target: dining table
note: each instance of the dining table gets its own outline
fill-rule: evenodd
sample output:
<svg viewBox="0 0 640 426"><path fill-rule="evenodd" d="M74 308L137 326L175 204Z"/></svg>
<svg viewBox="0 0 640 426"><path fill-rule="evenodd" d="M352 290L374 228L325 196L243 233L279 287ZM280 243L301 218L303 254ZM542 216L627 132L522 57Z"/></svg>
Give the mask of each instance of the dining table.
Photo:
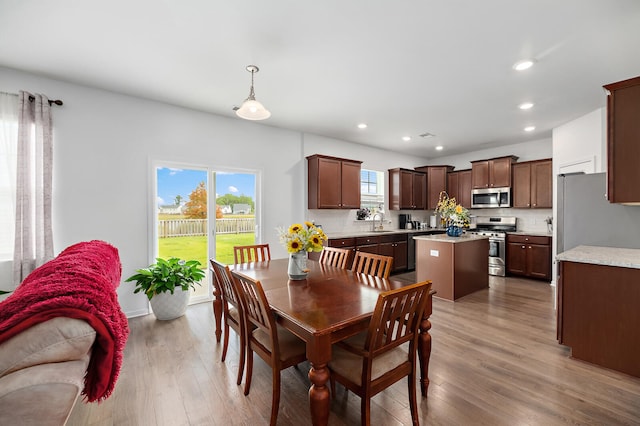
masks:
<svg viewBox="0 0 640 426"><path fill-rule="evenodd" d="M328 367L332 353L332 344L366 330L369 325L380 292L402 287L414 283L392 278L381 278L308 260L308 276L302 280L291 280L288 276L288 258L265 261L231 265L229 267L261 282L269 304L275 315L277 323L293 333L306 342L306 355L311 367L308 374L311 383L309 394L310 413L313 425L328 425L330 409L330 398L328 384L330 373ZM432 291L426 306L421 323L417 350L420 368L420 387L422 396L426 397L429 383L428 371L431 348L430 323L429 318L432 312ZM220 295L214 291L214 313L218 337L221 322L222 310Z"/></svg>

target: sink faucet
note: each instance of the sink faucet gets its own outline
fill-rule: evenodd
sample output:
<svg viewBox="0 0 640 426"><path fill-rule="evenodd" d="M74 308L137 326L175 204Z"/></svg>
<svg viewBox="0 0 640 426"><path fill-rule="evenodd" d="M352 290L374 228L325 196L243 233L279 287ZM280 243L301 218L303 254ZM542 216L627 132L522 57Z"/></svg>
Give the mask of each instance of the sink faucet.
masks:
<svg viewBox="0 0 640 426"><path fill-rule="evenodd" d="M375 213L372 218L372 221L373 231L382 231L383 229L383 215L380 213ZM376 225L376 216L379 217L380 221L380 224L378 228Z"/></svg>

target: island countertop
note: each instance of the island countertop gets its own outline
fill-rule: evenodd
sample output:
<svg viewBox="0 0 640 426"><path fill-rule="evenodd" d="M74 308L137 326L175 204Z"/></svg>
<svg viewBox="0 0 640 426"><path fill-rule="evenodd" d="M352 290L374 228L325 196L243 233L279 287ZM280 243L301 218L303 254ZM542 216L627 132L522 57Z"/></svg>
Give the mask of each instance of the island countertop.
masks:
<svg viewBox="0 0 640 426"><path fill-rule="evenodd" d="M425 240L442 242L453 243L462 243L472 241L487 239L490 237L473 234L464 234L458 237L452 237L445 234L439 234L437 235L430 235L414 236L413 238L416 240Z"/></svg>
<svg viewBox="0 0 640 426"><path fill-rule="evenodd" d="M640 269L640 249L616 248L609 247L589 246L581 245L566 251L557 255L556 259L559 261L565 261L581 263L587 263L600 265Z"/></svg>

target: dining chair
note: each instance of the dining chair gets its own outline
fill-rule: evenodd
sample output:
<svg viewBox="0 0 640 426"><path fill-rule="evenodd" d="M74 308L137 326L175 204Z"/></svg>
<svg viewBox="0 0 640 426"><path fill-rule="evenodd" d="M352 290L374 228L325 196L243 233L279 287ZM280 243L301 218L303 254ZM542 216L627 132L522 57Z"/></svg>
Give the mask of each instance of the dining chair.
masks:
<svg viewBox="0 0 640 426"><path fill-rule="evenodd" d="M388 278L390 274L393 262L393 257L374 254L360 251L356 251L352 267L353 272L377 276L381 278Z"/></svg>
<svg viewBox="0 0 640 426"><path fill-rule="evenodd" d="M255 280L237 271L231 271L232 275L236 283L244 309L247 330L252 326L256 328L247 334L247 349L246 374L244 394L249 395L251 385L253 364L253 352L257 353L272 369L272 404L270 424L275 426L278 414L280 398L281 379L280 374L281 370L294 366L306 360L306 343L284 328L276 324L275 316L269 305L261 284L259 280Z"/></svg>
<svg viewBox="0 0 640 426"><path fill-rule="evenodd" d="M349 259L351 253L351 249L344 249L332 247L324 247L322 251L320 256L319 263L327 265L335 266L341 268L346 269Z"/></svg>
<svg viewBox="0 0 640 426"><path fill-rule="evenodd" d="M229 336L229 329L232 328L240 338L240 351L237 380L237 384L240 385L243 375L246 356L246 336L247 334L243 308L238 290L235 283L228 266L212 258L210 261L214 274L214 282L218 287L222 300L224 337L221 361L225 361L228 348Z"/></svg>
<svg viewBox="0 0 640 426"><path fill-rule="evenodd" d="M253 262L258 262L271 260L269 244L258 244L256 245L234 246L234 260L235 264L239 264Z"/></svg>
<svg viewBox="0 0 640 426"><path fill-rule="evenodd" d="M361 397L361 425L369 425L371 420L370 399L407 375L410 408L413 424L419 425L416 397L416 357L419 332L419 327L431 288L431 281L425 281L380 293L368 330L338 343L332 346L332 358L329 364L332 395L335 395L335 380Z"/></svg>

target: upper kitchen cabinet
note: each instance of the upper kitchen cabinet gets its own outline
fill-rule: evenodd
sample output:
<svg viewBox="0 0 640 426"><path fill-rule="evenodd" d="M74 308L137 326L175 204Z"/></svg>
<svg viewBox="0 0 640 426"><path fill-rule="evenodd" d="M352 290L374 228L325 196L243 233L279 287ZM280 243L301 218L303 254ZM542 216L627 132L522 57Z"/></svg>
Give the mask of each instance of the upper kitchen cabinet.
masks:
<svg viewBox="0 0 640 426"><path fill-rule="evenodd" d="M360 181L361 161L351 160L315 154L308 157L308 209L360 209Z"/></svg>
<svg viewBox="0 0 640 426"><path fill-rule="evenodd" d="M433 211L437 206L440 192L447 191L447 173L454 170L454 166L443 165L445 166L432 166L416 167L415 170L427 173L427 199L426 208Z"/></svg>
<svg viewBox="0 0 640 426"><path fill-rule="evenodd" d="M513 208L552 208L552 163L551 159L517 163L512 164L513 204Z"/></svg>
<svg viewBox="0 0 640 426"><path fill-rule="evenodd" d="M426 207L426 189L427 177L425 173L407 169L397 168L393 169L389 169L389 210L424 210Z"/></svg>
<svg viewBox="0 0 640 426"><path fill-rule="evenodd" d="M472 173L471 169L459 171L449 172L447 175L447 192L451 198L455 198L458 204L468 209L471 208Z"/></svg>
<svg viewBox="0 0 640 426"><path fill-rule="evenodd" d="M607 184L608 200L613 203L636 204L640 203L640 167L637 166L640 162L640 77L630 79L603 86L608 91L607 106Z"/></svg>
<svg viewBox="0 0 640 426"><path fill-rule="evenodd" d="M507 156L493 159L474 161L472 163L472 188L475 189L499 187L511 187L511 164L516 161L518 157L514 156Z"/></svg>

